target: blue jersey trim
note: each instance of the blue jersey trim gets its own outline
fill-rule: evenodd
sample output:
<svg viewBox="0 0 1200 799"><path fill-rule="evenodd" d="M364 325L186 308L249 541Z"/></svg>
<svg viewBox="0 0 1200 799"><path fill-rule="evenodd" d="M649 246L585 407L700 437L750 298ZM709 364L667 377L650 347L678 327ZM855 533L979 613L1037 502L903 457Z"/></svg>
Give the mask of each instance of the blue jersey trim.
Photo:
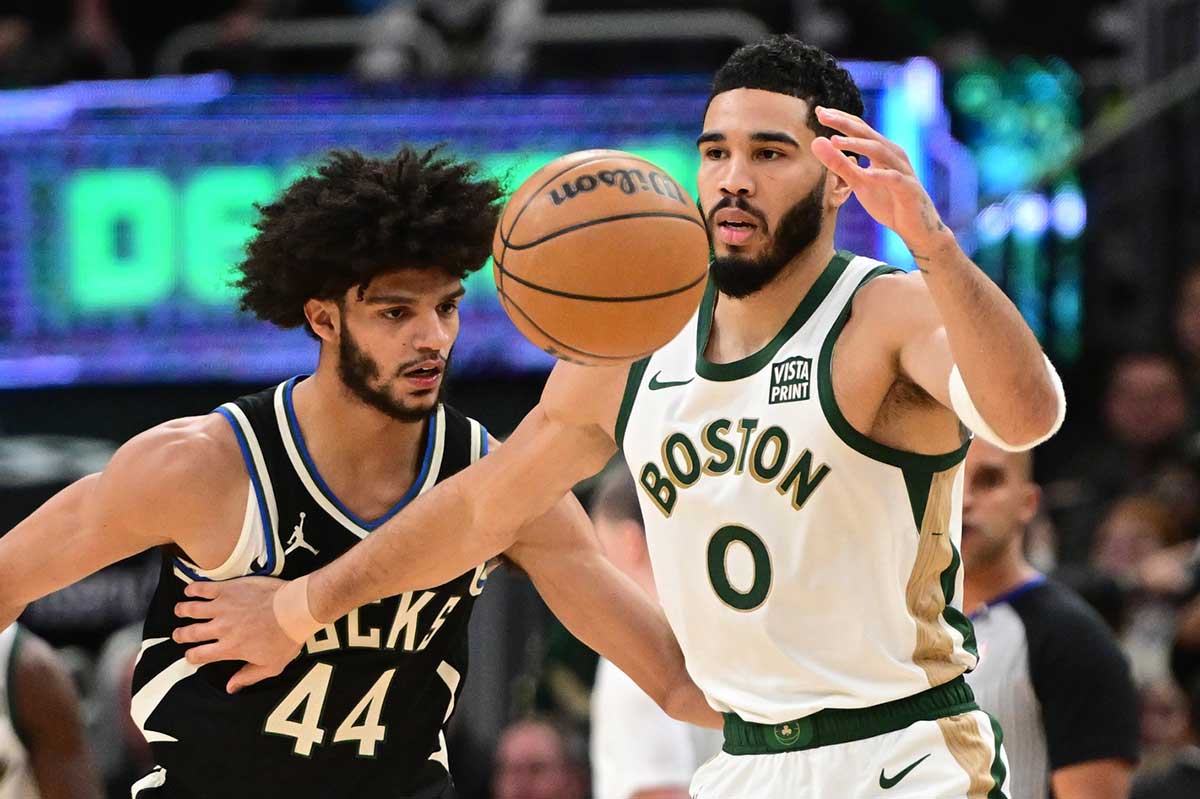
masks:
<svg viewBox="0 0 1200 799"><path fill-rule="evenodd" d="M177 556L173 560L174 566L195 581L212 581L211 578L205 577L195 572Z"/></svg>
<svg viewBox="0 0 1200 799"><path fill-rule="evenodd" d="M253 574L271 574L275 567L276 554L274 545L272 524L268 513L264 490L243 432L236 418L226 408L220 407L215 410L227 419L233 429L240 448L255 491L264 534L267 555L265 564L262 568L254 570Z"/></svg>
<svg viewBox="0 0 1200 799"><path fill-rule="evenodd" d="M1038 574L1033 577L1003 594L986 603L986 608L990 608L1002 604L1007 604L1030 591L1046 583L1048 578L1042 574ZM973 613L970 618L975 618L979 613Z"/></svg>
<svg viewBox="0 0 1200 799"><path fill-rule="evenodd" d="M480 425L481 435L482 439L481 452L480 457L487 456L489 449L489 434L487 428L481 424Z"/></svg>
<svg viewBox="0 0 1200 799"><path fill-rule="evenodd" d="M373 521L361 519L344 505L327 485L309 454L295 414L292 396L293 387L299 378L292 378L286 385L284 393L284 402L289 428L302 460L311 477L326 498L353 522L368 531L372 531L388 521L413 500L426 480L431 466L437 433L437 409L428 416L425 451L421 470L406 495L390 510L381 517Z"/></svg>

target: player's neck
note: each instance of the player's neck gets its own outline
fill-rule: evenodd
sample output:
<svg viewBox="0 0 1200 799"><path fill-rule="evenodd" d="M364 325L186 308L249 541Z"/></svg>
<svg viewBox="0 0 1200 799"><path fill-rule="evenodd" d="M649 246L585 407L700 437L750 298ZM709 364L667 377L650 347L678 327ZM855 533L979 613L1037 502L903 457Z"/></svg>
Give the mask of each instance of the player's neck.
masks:
<svg viewBox="0 0 1200 799"><path fill-rule="evenodd" d="M352 395L332 371L319 369L313 376L297 384L293 394L295 413L308 450L322 476L330 485L343 502L352 503L356 493L367 506L376 502L388 504L391 496L401 496L416 477L422 456L426 421L403 422L395 420ZM374 486L382 491L371 491ZM362 515L369 517L368 509Z"/></svg>
<svg viewBox="0 0 1200 799"><path fill-rule="evenodd" d="M835 253L831 231L821 234L808 248L791 261L769 285L747 297L736 299L723 294L719 296L714 313L711 331L705 355L713 363L727 363L739 360L759 351L776 336L810 290Z"/></svg>
<svg viewBox="0 0 1200 799"><path fill-rule="evenodd" d="M975 612L981 607L1008 593L1037 576L1039 572L1028 563L1018 549L1016 552L1007 553L992 563L967 569L964 581L963 608L966 613Z"/></svg>

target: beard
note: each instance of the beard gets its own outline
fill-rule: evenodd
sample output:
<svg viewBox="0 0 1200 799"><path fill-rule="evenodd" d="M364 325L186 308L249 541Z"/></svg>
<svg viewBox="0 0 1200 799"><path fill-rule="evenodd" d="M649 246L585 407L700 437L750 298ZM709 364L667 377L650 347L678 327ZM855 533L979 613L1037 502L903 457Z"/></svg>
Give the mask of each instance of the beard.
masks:
<svg viewBox="0 0 1200 799"><path fill-rule="evenodd" d="M821 232L823 217L823 196L827 173L822 173L820 180L810 193L796 202L782 217L766 251L757 257L730 255L715 257L710 266L711 278L720 292L735 299L743 298L761 290L773 281L795 257L812 243ZM731 207L758 216L766 233L766 218L739 196L724 197L709 211L708 220L719 210ZM711 244L713 237L713 224L706 224Z"/></svg>
<svg viewBox="0 0 1200 799"><path fill-rule="evenodd" d="M347 325L343 322L339 347L338 375L344 386L359 400L397 421L406 422L423 421L443 399L449 367L449 355L443 365L442 377L436 395L406 401L395 397L386 386L376 387L382 370L377 362L354 340ZM400 366L394 371L394 377L398 377L421 361L428 360L431 356L425 356Z"/></svg>

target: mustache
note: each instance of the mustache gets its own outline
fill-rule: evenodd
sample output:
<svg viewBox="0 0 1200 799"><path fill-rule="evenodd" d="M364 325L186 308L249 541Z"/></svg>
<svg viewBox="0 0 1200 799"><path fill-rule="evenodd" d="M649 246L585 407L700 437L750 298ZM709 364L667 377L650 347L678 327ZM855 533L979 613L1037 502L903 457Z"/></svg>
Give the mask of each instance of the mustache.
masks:
<svg viewBox="0 0 1200 799"><path fill-rule="evenodd" d="M764 213L750 204L742 196L725 196L720 200L708 211L706 219L709 220L719 211L728 208L734 208L755 217L762 225L764 231L768 230L768 224Z"/></svg>

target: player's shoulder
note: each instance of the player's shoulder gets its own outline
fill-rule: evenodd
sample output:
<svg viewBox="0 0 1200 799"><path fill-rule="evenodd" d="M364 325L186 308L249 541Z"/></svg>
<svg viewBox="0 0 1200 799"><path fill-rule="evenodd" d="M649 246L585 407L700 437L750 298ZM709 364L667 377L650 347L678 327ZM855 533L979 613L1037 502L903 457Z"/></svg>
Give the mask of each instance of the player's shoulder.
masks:
<svg viewBox="0 0 1200 799"><path fill-rule="evenodd" d="M174 479L185 476L196 478L223 474L242 463L240 447L233 429L223 417L217 414L177 418L157 425L133 437L118 449L110 466L142 475L153 481Z"/></svg>
<svg viewBox="0 0 1200 799"><path fill-rule="evenodd" d="M563 362L556 364L546 384L538 409L551 423L576 428L597 428L609 437L613 436L622 402L628 393L635 393L638 385L631 385L630 375L641 376L645 360L632 364L624 363L611 366L587 366ZM636 367L643 365L641 371Z"/></svg>
<svg viewBox="0 0 1200 799"><path fill-rule="evenodd" d="M932 303L927 285L919 272L889 271L872 275L873 269L868 274L869 279L858 288L853 297L853 314L875 318L903 317L923 310ZM877 269L896 269L885 264L874 262Z"/></svg>

